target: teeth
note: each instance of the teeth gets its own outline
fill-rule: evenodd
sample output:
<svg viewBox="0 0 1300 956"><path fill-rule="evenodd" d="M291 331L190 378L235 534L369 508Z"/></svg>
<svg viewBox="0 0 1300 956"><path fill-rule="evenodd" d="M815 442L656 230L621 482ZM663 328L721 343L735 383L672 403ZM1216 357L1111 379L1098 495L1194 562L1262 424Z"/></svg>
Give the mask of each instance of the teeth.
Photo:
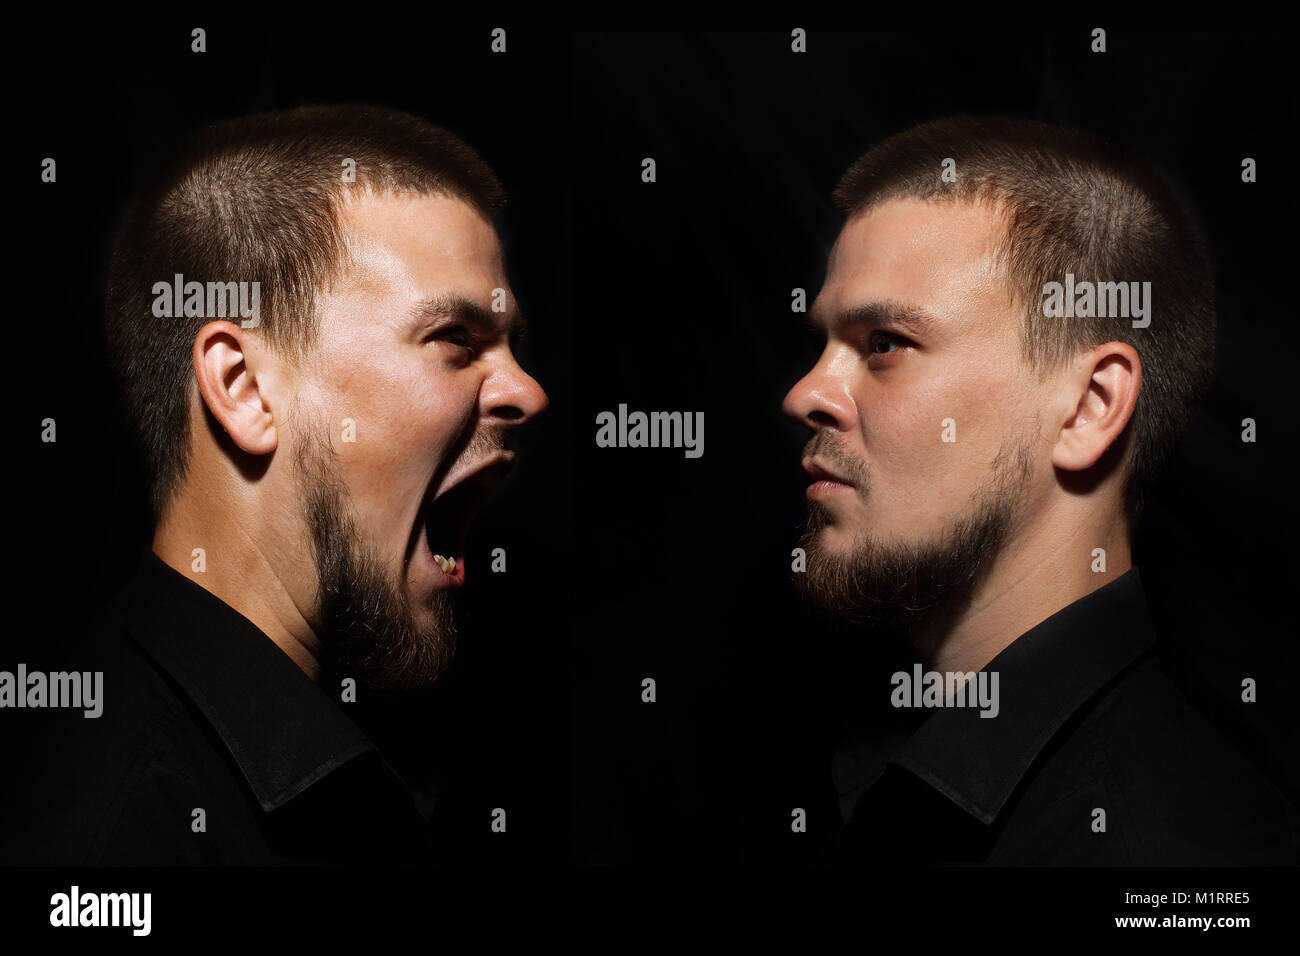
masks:
<svg viewBox="0 0 1300 956"><path fill-rule="evenodd" d="M445 557L439 554L434 554L433 557L435 562L445 573L450 574L454 573L457 565L456 561L454 557Z"/></svg>

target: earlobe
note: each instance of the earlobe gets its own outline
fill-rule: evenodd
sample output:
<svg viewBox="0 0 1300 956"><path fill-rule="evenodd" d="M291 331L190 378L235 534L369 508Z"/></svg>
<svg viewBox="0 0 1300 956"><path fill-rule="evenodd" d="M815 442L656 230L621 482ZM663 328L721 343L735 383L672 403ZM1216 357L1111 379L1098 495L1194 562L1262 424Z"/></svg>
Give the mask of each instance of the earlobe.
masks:
<svg viewBox="0 0 1300 956"><path fill-rule="evenodd" d="M1141 382L1141 364L1135 349L1123 342L1108 342L1083 355L1076 367L1080 375L1071 379L1078 394L1072 415L1063 425L1053 456L1053 466L1070 471L1079 471L1092 467L1120 437L1133 415Z"/></svg>
<svg viewBox="0 0 1300 956"><path fill-rule="evenodd" d="M273 417L259 380L264 353L254 335L230 322L219 321L206 324L196 336L193 351L193 364L201 399L214 418L241 450L251 455L267 455L277 447L277 433Z"/></svg>

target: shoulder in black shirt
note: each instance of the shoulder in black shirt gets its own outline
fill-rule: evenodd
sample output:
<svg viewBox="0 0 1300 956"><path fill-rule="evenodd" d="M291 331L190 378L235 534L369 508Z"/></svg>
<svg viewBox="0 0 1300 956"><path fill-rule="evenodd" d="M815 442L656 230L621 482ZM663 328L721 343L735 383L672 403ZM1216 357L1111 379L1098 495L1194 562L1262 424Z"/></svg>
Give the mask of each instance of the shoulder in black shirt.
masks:
<svg viewBox="0 0 1300 956"><path fill-rule="evenodd" d="M24 737L23 782L11 779L5 801L18 808L7 815L3 862L35 865L314 864L356 862L420 863L430 857L429 828L403 782L346 712L246 618L149 552L103 631L75 646L66 663L70 670L103 672L103 715L87 720L80 710L20 710L13 729Z"/></svg>
<svg viewBox="0 0 1300 956"><path fill-rule="evenodd" d="M846 822L837 849L839 859L898 864L1083 865L1201 865L1292 864L1300 861L1300 816L1293 805L1192 706L1163 673L1154 652L1155 639L1137 568L1056 613L1015 641L984 668L999 675L998 716L984 719L977 708L935 708L899 740L849 743L836 755L833 774Z"/></svg>

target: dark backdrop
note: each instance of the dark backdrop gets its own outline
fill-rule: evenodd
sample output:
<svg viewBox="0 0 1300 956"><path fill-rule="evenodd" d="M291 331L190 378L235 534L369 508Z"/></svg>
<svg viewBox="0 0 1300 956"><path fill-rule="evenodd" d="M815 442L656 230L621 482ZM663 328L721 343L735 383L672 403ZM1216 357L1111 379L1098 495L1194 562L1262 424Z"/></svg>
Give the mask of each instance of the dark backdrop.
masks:
<svg viewBox="0 0 1300 956"><path fill-rule="evenodd" d="M149 539L142 482L104 364L100 328L108 251L126 200L182 137L204 123L262 109L316 102L374 102L410 110L463 135L498 171L513 199L499 220L511 284L532 324L521 360L548 390L553 408L522 445L519 465L472 532L469 559L482 568L492 547L508 548L508 574L476 576L456 666L437 691L409 703L367 700L362 718L402 762L442 781L439 823L449 856L477 860L803 859L838 823L826 767L838 732L864 717L861 700L879 700L898 647L826 624L799 609L788 568L804 503L797 457L807 435L780 415L780 398L816 357L789 306L796 285L815 297L839 223L828 194L847 164L885 135L921 120L960 112L1007 113L1091 128L1129 145L1172 179L1202 224L1217 270L1220 327L1215 384L1166 478L1153 495L1137 554L1170 669L1190 696L1296 799L1300 798L1292 620L1295 426L1288 404L1297 349L1290 281L1295 96L1288 38L1277 36L1175 36L1109 31L1107 54L1090 54L1088 28L1061 34L809 35L808 54L791 54L788 33L574 34L509 28L506 56L488 52L488 25L450 29L393 21L305 26L201 16L29 35L51 69L17 100L24 134L7 159L20 206L23 258L13 325L22 439L10 459L17 538L10 601L38 611L9 641L3 664L41 657L71 629L91 624ZM688 461L678 449L597 449L595 415L623 403L631 409L705 412L705 457ZM58 184L39 183L39 159L58 159ZM508 834L489 833L491 808L508 808ZM191 27L208 29L208 53L189 53ZM1259 703L1240 704L1240 680L1259 680ZM808 810L809 834L790 833L791 808ZM1242 157L1258 160L1259 183L1240 182ZM57 419L58 444L39 442L39 422ZM1239 441L1243 417L1258 421L1258 443ZM658 182L641 182L643 158L656 159ZM657 681L657 702L641 701L645 677Z"/></svg>

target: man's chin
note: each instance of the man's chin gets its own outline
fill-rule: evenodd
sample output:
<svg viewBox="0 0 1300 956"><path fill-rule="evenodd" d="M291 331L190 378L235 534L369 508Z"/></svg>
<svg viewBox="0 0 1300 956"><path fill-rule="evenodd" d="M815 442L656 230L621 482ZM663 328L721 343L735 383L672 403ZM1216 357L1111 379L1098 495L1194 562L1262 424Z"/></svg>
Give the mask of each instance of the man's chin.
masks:
<svg viewBox="0 0 1300 956"><path fill-rule="evenodd" d="M831 527L805 534L800 543L806 555L806 569L795 576L796 585L803 598L822 610L849 623L860 624L891 622L896 618L892 589L883 586L879 570L867 556L877 554L876 550L860 537L853 543L845 542Z"/></svg>
<svg viewBox="0 0 1300 956"><path fill-rule="evenodd" d="M821 609L851 624L907 627L933 608L923 594L927 555L938 549L895 542L883 544L873 536L852 529L845 523L838 522L830 510L815 504L810 507L800 546L805 549L806 567L804 573L796 575L796 584L803 597Z"/></svg>
<svg viewBox="0 0 1300 956"><path fill-rule="evenodd" d="M412 609L410 624L410 639L417 644L431 648L442 646L453 642L456 631L454 607L454 599L446 593L438 592L422 604Z"/></svg>
<svg viewBox="0 0 1300 956"><path fill-rule="evenodd" d="M857 535L846 545L847 537L829 521L827 512L812 510L800 545L806 553L806 571L795 576L800 592L815 605L852 623L887 625L911 629L949 614L970 600L982 577L1004 545L1011 526L1011 511L1006 502L988 501L934 539L920 542L878 541L874 536Z"/></svg>
<svg viewBox="0 0 1300 956"><path fill-rule="evenodd" d="M846 527L838 524L831 524L821 528L810 537L809 546L822 560L833 562L850 562L856 550L860 549L865 536L859 533L855 533Z"/></svg>

